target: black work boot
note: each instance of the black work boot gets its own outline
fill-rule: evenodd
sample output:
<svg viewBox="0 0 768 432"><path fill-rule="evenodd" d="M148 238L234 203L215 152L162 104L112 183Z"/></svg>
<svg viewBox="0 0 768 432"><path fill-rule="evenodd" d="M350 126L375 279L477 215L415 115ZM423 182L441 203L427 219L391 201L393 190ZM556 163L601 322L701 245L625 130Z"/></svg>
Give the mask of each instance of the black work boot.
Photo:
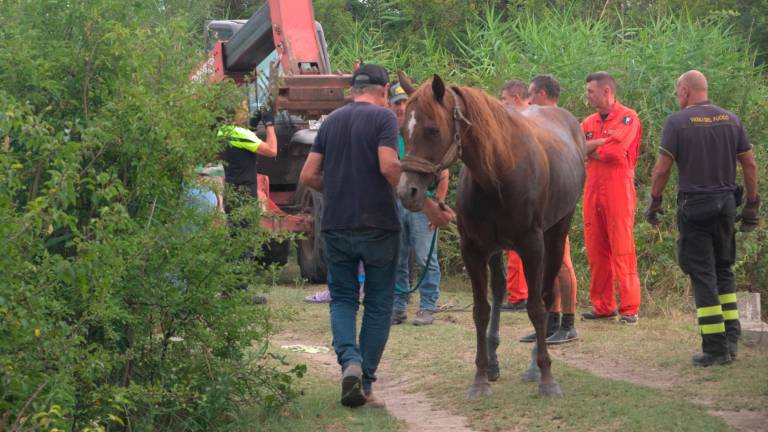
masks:
<svg viewBox="0 0 768 432"><path fill-rule="evenodd" d="M527 312L527 300L522 300L514 303L506 303L501 305L501 311L522 312Z"/></svg>
<svg viewBox="0 0 768 432"><path fill-rule="evenodd" d="M741 326L739 320L735 318L735 320L725 320L726 330L726 340L728 351L732 359L736 360L737 355L738 351L738 344L741 334Z"/></svg>
<svg viewBox="0 0 768 432"><path fill-rule="evenodd" d="M553 345L566 343L578 339L578 335L574 327L574 321L575 319L574 314L563 314L562 317L561 323L557 331L546 339L546 343Z"/></svg>
<svg viewBox="0 0 768 432"><path fill-rule="evenodd" d="M550 337L556 332L560 329L560 313L550 312L547 319L547 327L546 338ZM528 335L524 336L519 339L520 342L529 343L536 342L536 335L535 331Z"/></svg>
<svg viewBox="0 0 768 432"><path fill-rule="evenodd" d="M617 310L606 314L599 314L595 312L589 312L582 314L582 320L615 320L618 314Z"/></svg>
<svg viewBox="0 0 768 432"><path fill-rule="evenodd" d="M722 354L712 354L704 352L695 354L692 358L692 362L695 367L706 367L714 365L725 365L731 363L732 359L728 353Z"/></svg>

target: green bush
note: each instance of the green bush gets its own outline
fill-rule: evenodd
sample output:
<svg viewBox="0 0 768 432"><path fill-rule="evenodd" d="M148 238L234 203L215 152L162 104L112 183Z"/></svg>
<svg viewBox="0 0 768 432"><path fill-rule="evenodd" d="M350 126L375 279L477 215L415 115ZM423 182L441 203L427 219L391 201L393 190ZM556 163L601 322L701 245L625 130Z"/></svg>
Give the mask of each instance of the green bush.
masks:
<svg viewBox="0 0 768 432"><path fill-rule="evenodd" d="M3 1L0 52L0 237L0 377L0 430L227 430L243 406L260 404L265 407L281 405L296 395L295 379L303 374L303 366L292 366L267 352L267 337L273 330L271 311L265 306L248 306L246 286L263 290L266 272L242 256L259 251L269 236L254 224L234 235L215 215L190 209L186 193L194 182L193 166L212 159L219 150L211 126L226 106L235 106L243 95L232 83L208 86L188 83L187 76L201 55L188 29L195 27L193 18L149 5L108 1ZM245 205L232 217L258 221L260 209Z"/></svg>
<svg viewBox="0 0 768 432"><path fill-rule="evenodd" d="M643 124L643 138L636 176L638 207L635 235L644 302L652 310L661 312L689 306L688 279L676 269L674 210L675 184L667 186L665 205L668 211L662 226L657 229L644 223L642 215L647 199L651 170L658 152L661 128L666 116L677 110L674 88L675 79L684 71L695 68L705 73L710 80L710 97L716 103L738 114L748 129L758 161L767 157L761 145L768 137L768 81L763 67L756 65L756 53L743 38L729 27L729 14L714 14L695 19L683 12L671 14L654 9L626 10L633 22L624 21L610 7L602 20L600 10L581 15L575 6L557 8L544 2L528 1L503 11L491 4L466 17L465 27L434 30L423 28L421 36L411 33L384 36L382 26L374 19L368 18L355 24L356 31L343 35L328 35L338 69L344 69L353 58L386 64L391 70L404 69L417 80L427 80L436 72L456 84L480 87L496 95L504 81L513 78L528 80L540 73L551 73L560 81L562 89L560 104L582 119L592 111L584 99L584 78L592 71L607 70L617 78L620 87L618 99L637 111ZM767 230L761 229L750 235L738 235L737 282L743 289L761 290L768 303L768 274L760 270L768 264L763 245ZM572 255L581 287L580 298L588 299L589 272L584 251L582 217L580 207L571 226ZM441 263L447 274L463 272L455 226L442 233L440 245ZM760 163L760 177L766 178L765 164ZM458 167L453 167L453 180L457 179ZM450 193L455 193L455 182Z"/></svg>

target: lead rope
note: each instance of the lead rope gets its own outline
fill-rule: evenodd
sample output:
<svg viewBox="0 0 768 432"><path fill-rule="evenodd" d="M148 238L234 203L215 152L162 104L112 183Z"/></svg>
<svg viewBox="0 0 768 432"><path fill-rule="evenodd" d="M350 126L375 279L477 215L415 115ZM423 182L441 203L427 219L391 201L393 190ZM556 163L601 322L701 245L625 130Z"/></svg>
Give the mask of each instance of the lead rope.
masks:
<svg viewBox="0 0 768 432"><path fill-rule="evenodd" d="M425 278L430 264L432 260L432 256L435 249L438 229L435 228L432 238L430 248L424 265L422 268L421 274L418 281L415 286L406 291L395 290L400 294L410 294L416 291L421 285Z"/></svg>

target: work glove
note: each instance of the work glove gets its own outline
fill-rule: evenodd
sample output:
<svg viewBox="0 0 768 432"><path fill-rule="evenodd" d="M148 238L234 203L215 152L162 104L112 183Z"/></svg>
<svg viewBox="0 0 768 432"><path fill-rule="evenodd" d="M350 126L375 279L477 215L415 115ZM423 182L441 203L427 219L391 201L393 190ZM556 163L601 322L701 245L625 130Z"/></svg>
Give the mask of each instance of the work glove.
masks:
<svg viewBox="0 0 768 432"><path fill-rule="evenodd" d="M660 224L660 220L657 215L663 215L664 211L662 207L662 196L656 197L651 196L651 199L648 207L645 213L645 218L648 223L654 226Z"/></svg>
<svg viewBox="0 0 768 432"><path fill-rule="evenodd" d="M265 127L274 126L275 117L273 113L267 112L262 112L261 115L261 119L265 126Z"/></svg>
<svg viewBox="0 0 768 432"><path fill-rule="evenodd" d="M741 213L736 218L736 222L741 221L739 230L742 232L751 232L755 230L759 223L759 217L760 199L757 195L753 201L747 201L743 208Z"/></svg>

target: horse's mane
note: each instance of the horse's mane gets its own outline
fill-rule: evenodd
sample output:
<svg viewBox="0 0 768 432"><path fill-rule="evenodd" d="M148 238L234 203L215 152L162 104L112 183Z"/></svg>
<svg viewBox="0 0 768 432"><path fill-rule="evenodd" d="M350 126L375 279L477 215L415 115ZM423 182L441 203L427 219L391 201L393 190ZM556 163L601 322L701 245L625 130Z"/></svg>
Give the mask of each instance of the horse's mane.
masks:
<svg viewBox="0 0 768 432"><path fill-rule="evenodd" d="M481 167L481 172L471 172L475 180L486 186L497 186L502 176L515 166L518 158L515 151L521 148L514 145L512 137L516 136L522 139L531 136L523 131L527 128L519 115L509 113L500 102L483 91L469 87L451 87L460 99L463 114L472 125L461 124L463 145L466 149L470 147L476 154L477 161ZM451 131L452 111L448 112L435 100L431 85L425 84L419 88L412 99L422 111L434 113L434 120L442 130Z"/></svg>

